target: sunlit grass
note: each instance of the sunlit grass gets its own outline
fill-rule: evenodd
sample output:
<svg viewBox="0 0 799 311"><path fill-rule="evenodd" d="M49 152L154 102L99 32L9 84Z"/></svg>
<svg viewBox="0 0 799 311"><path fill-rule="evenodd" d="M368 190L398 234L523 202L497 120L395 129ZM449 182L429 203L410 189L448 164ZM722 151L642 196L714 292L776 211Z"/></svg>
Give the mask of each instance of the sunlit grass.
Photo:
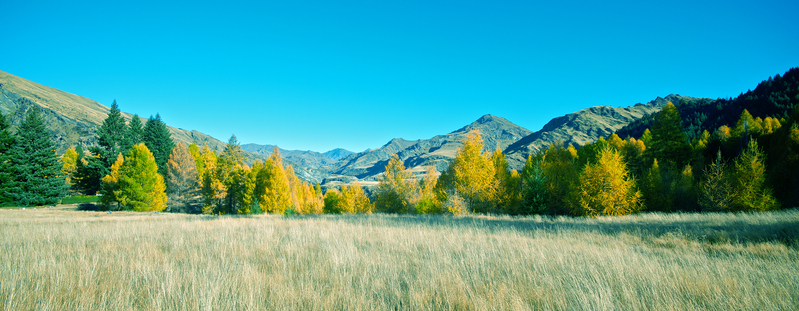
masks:
<svg viewBox="0 0 799 311"><path fill-rule="evenodd" d="M56 209L0 210L0 304L3 310L78 310L82 309L215 310L273 309L329 310L429 309L632 310L792 310L799 302L799 214L796 210L753 214L644 214L635 216L598 218L393 216L387 215L290 217L267 216L221 217L123 212L103 213Z"/></svg>

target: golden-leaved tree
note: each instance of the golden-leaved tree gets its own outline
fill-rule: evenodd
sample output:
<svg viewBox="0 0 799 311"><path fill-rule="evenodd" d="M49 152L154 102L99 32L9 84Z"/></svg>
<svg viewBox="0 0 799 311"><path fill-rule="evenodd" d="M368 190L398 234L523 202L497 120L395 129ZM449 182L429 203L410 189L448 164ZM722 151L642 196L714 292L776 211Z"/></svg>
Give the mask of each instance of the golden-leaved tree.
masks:
<svg viewBox="0 0 799 311"><path fill-rule="evenodd" d="M635 182L630 176L621 156L614 148L606 147L599 151L596 163L589 163L580 175L579 192L579 202L585 214L592 216L607 215L623 215L637 212L642 209L641 193L636 189Z"/></svg>
<svg viewBox="0 0 799 311"><path fill-rule="evenodd" d="M120 152L115 161L111 166L109 174L105 176L101 179L102 187L101 194L102 192L101 200L101 204L104 209L110 209L112 203L117 203L116 209L120 209L119 199L117 197L119 190L119 183L122 166L125 160Z"/></svg>
<svg viewBox="0 0 799 311"><path fill-rule="evenodd" d="M379 183L376 192L376 198L375 202L376 208L380 211L388 213L405 213L410 211L413 204L412 200L416 190L416 184L411 173L405 169L405 166L395 153L385 167L385 171L379 179Z"/></svg>
<svg viewBox="0 0 799 311"><path fill-rule="evenodd" d="M79 158L77 153L74 148L70 148L65 151L61 158L62 164L62 172L66 177L66 182L68 185L72 185L72 177L75 173L77 166L77 162Z"/></svg>
<svg viewBox="0 0 799 311"><path fill-rule="evenodd" d="M421 180L418 193L418 198L416 201L415 212L421 214L436 214L441 213L441 204L436 195L436 188L438 180L438 175L435 166L430 165L426 169L426 173L423 179Z"/></svg>
<svg viewBox="0 0 799 311"><path fill-rule="evenodd" d="M119 180L118 185L119 189L116 196L122 206L137 211L163 211L166 207L167 196L166 195L166 188L163 177L158 172L158 168L153 155L143 143L139 143L131 148L120 169Z"/></svg>
<svg viewBox="0 0 799 311"><path fill-rule="evenodd" d="M290 186L279 151L279 149L276 145L271 155L257 175L256 182L255 193L261 208L266 212L271 213L284 214L286 210L293 205Z"/></svg>
<svg viewBox="0 0 799 311"><path fill-rule="evenodd" d="M170 210L191 213L199 212L198 208L200 184L196 167L196 163L189 151L188 147L182 142L178 142L172 151L168 159L167 166L168 175L167 184L168 201L170 206Z"/></svg>
<svg viewBox="0 0 799 311"><path fill-rule="evenodd" d="M449 194L461 196L467 205L467 209L473 212L491 212L495 211L495 202L497 195L498 182L495 176L496 169L491 160L491 153L482 153L483 142L481 134L478 130L471 130L466 136L463 142L463 146L459 148L451 165L452 167L451 186L454 193Z"/></svg>

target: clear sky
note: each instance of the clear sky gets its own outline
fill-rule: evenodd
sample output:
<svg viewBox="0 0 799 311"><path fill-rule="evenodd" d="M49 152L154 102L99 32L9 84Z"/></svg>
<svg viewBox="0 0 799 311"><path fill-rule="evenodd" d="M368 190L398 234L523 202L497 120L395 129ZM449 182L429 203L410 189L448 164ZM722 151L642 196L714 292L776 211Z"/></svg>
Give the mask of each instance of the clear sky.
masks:
<svg viewBox="0 0 799 311"><path fill-rule="evenodd" d="M285 149L325 151L339 147L355 151L379 147L393 138L424 139L454 131L488 113L500 116L535 132L552 118L595 105L627 106L672 94L712 98L737 96L765 79L799 65L799 1L611 1L163 1L47 1L28 0L0 2L0 70L109 105L115 98L123 111L146 117L158 113L171 126L202 131L225 142L234 133L242 143L276 144Z"/></svg>

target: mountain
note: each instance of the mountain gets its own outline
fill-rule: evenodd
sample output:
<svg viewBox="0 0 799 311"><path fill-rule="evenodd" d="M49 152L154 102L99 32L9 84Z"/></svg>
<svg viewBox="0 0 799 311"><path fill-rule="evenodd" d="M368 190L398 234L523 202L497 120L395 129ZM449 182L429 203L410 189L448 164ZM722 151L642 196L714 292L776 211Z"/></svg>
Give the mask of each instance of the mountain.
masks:
<svg viewBox="0 0 799 311"><path fill-rule="evenodd" d="M0 71L0 111L9 118L14 127L23 121L28 109L34 105L39 106L48 128L57 146L57 152L62 153L67 149L80 143L84 148L96 144L96 129L107 116L110 108L90 99L49 87ZM224 149L224 143L210 136L197 131L190 131L167 126L174 140L186 143L208 144L211 149ZM132 120L133 115L123 112L122 116L128 121Z"/></svg>
<svg viewBox="0 0 799 311"><path fill-rule="evenodd" d="M511 168L519 169L523 167L527 157L530 153L547 148L550 144L562 141L567 144L573 144L577 146L597 140L600 136L607 137L631 122L658 111L669 102L696 102L702 99L676 95L669 95L664 98L659 97L646 104L638 104L628 107L595 106L552 119L542 129L515 142L505 149L506 160Z"/></svg>
<svg viewBox="0 0 799 311"><path fill-rule="evenodd" d="M698 101L673 102L680 113L682 120L682 124L689 138L699 137L703 130L707 130L712 133L716 129L722 125L733 126L739 119L744 109L748 111L755 117L773 117L777 119L788 118L794 106L799 100L799 66L790 69L782 75L778 74L759 83L754 90L750 90L745 93L741 93L738 97L728 99L720 98L715 100L705 99ZM645 129L650 128L652 124L652 118L645 117L631 123L616 132L621 137L631 136L636 138L641 136Z"/></svg>
<svg viewBox="0 0 799 311"><path fill-rule="evenodd" d="M342 148L341 148L337 148L323 153L324 156L334 160L338 161L350 155L356 153Z"/></svg>
<svg viewBox="0 0 799 311"><path fill-rule="evenodd" d="M479 130L482 134L486 151L492 151L498 148L502 149L519 139L530 134L530 131L503 118L491 115L485 115L469 125L445 135L439 135L429 139L412 141L399 138L395 138L381 147L350 155L342 159L331 168L329 180L349 180L343 176L355 177L359 179L374 180L378 174L382 173L391 156L396 153L404 163L406 167L417 173L423 173L426 166L435 165L439 171L444 169L455 155L458 148L462 146L461 142L469 131L473 129Z"/></svg>

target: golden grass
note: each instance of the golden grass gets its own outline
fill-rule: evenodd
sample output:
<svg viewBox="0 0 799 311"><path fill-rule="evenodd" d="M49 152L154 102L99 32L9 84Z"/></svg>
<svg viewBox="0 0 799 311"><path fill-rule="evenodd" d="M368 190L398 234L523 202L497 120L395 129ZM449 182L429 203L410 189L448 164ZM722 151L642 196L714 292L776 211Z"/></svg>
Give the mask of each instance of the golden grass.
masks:
<svg viewBox="0 0 799 311"><path fill-rule="evenodd" d="M646 214L616 218L470 217L368 215L364 216L324 216L285 218L276 216L224 217L118 212L112 214L61 209L0 210L0 306L4 310L235 310L272 309L329 310L442 309L490 310L792 310L799 304L799 214L796 210L754 214Z"/></svg>

